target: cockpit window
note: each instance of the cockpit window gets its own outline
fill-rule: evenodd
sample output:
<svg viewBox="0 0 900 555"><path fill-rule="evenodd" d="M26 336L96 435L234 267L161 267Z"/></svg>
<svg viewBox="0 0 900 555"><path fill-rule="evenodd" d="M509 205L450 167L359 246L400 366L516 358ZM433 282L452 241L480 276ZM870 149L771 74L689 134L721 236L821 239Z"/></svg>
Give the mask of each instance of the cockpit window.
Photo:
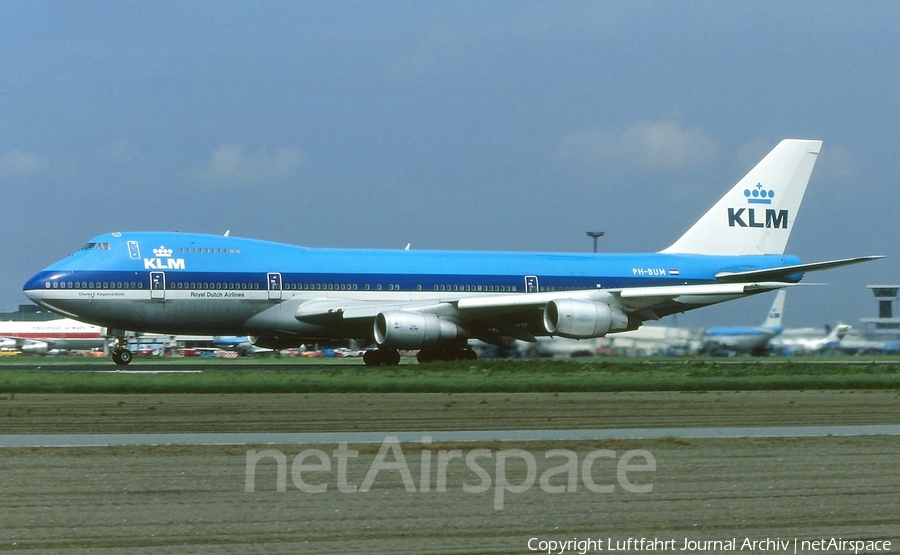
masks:
<svg viewBox="0 0 900 555"><path fill-rule="evenodd" d="M105 250L110 250L110 246L108 242L89 242L80 250L90 250L94 249Z"/></svg>

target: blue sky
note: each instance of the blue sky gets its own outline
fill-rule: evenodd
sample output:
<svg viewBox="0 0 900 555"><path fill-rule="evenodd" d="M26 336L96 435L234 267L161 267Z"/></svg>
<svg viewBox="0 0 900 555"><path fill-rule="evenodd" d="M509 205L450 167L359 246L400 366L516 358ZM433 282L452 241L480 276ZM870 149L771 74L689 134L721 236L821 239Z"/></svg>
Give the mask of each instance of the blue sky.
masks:
<svg viewBox="0 0 900 555"><path fill-rule="evenodd" d="M824 145L787 251L807 261L885 253L887 260L806 276L830 285L791 290L784 318L789 327L814 326L878 315L867 284L900 282L900 259L896 255L900 137L899 4L895 2L280 2L6 2L0 3L0 187L2 194L0 310L28 302L20 290L26 278L102 233L123 230L173 230L221 233L313 246L442 249L580 251L592 248L586 230L606 230L599 247L608 252L656 251L669 245L772 147L787 137L823 139ZM681 315L679 325L761 323L773 298L767 295Z"/></svg>

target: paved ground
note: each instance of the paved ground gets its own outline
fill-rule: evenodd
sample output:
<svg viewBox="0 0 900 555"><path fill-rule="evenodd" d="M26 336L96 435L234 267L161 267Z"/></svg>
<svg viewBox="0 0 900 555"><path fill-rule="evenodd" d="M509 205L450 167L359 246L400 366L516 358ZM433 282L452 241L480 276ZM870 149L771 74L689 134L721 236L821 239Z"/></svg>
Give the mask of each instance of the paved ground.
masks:
<svg viewBox="0 0 900 555"><path fill-rule="evenodd" d="M756 391L695 393L661 392L586 393L366 394L150 394L57 395L39 394L0 395L0 434L79 433L278 432L521 429L548 429L746 426L808 426L879 424L900 424L900 394L895 391L868 390L862 391Z"/></svg>
<svg viewBox="0 0 900 555"><path fill-rule="evenodd" d="M348 445L346 454L335 444L316 446L320 451L296 462L298 453L313 446L179 447L129 447L74 449L0 448L0 550L52 553L531 553L527 541L587 539L620 542L623 550L629 537L674 541L674 553L690 541L748 541L834 539L892 540L892 552L900 548L900 436L842 438L670 440L455 444L402 443L378 457L379 445ZM888 424L900 424L900 401L896 392L852 392L543 394L455 395L87 395L83 396L17 395L0 399L0 433L59 433L479 429ZM377 459L383 464L368 492L357 491ZM278 454L284 454L284 491L279 491ZM263 454L248 474L248 449ZM328 486L325 492L301 491L304 486ZM646 494L627 490L635 486L653 486ZM594 484L611 487L611 492L590 491ZM553 450L572 450L571 454L546 457ZM731 552L717 543L712 552ZM648 472L649 456L657 468Z"/></svg>

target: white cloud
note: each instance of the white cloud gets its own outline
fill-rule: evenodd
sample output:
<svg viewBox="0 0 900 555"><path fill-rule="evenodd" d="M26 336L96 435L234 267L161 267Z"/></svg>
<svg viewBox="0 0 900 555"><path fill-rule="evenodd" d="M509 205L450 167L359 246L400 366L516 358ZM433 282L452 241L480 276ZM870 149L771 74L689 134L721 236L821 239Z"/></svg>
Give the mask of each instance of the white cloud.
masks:
<svg viewBox="0 0 900 555"><path fill-rule="evenodd" d="M224 144L215 149L207 162L199 171L199 175L203 180L211 182L222 182L246 184L253 184L268 181L279 181L290 177L303 163L303 154L298 148L286 146L278 148L273 152L268 152L262 149L258 150L251 150L244 146L232 144Z"/></svg>
<svg viewBox="0 0 900 555"><path fill-rule="evenodd" d="M0 156L0 177L20 177L34 174L50 167L50 160L43 156L37 154L15 150Z"/></svg>
<svg viewBox="0 0 900 555"><path fill-rule="evenodd" d="M597 168L607 171L634 171L661 172L695 168L708 164L715 156L718 150L718 143L700 128L684 128L676 120L666 119L654 122L640 121L623 131L607 133L595 130L580 131L564 137L557 148L557 155L564 163L575 166Z"/></svg>

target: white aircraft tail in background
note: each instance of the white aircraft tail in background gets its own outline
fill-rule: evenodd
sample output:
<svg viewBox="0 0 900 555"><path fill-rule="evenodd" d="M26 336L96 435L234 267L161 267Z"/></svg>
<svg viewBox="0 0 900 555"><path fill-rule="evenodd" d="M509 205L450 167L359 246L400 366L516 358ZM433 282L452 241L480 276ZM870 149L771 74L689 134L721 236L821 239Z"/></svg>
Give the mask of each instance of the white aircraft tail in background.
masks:
<svg viewBox="0 0 900 555"><path fill-rule="evenodd" d="M761 326L739 327L716 327L707 329L703 334L701 352L713 354L752 354L756 356L766 355L769 341L782 332L782 319L786 294L786 290L779 290L772 305L765 321Z"/></svg>
<svg viewBox="0 0 900 555"><path fill-rule="evenodd" d="M839 324L832 329L827 329L825 336L815 336L806 330L790 330L770 342L771 349L779 354L792 355L810 355L822 353L837 352L844 337L853 327L846 324Z"/></svg>

